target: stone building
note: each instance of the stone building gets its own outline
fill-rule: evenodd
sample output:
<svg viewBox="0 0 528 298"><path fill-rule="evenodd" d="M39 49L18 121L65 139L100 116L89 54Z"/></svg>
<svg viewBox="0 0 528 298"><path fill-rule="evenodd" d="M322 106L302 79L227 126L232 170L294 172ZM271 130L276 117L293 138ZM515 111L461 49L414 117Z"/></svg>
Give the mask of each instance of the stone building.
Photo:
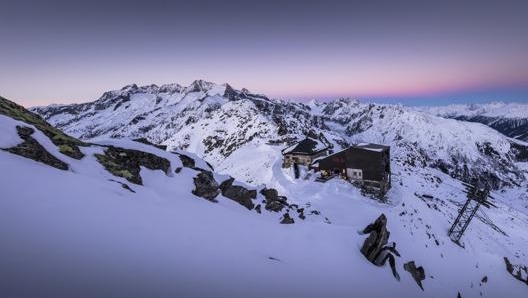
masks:
<svg viewBox="0 0 528 298"><path fill-rule="evenodd" d="M283 167L289 167L295 164L299 164L307 166L310 166L311 164L316 158L324 156L328 154L329 147L321 141L308 137L282 150L283 158Z"/></svg>

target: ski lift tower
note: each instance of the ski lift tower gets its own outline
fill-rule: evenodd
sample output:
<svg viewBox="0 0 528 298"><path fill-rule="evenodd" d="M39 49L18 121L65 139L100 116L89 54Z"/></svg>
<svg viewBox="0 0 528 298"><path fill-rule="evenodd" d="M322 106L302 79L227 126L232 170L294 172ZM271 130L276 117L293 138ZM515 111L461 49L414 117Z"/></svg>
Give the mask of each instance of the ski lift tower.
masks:
<svg viewBox="0 0 528 298"><path fill-rule="evenodd" d="M480 188L474 185L463 183L464 186L466 186L467 200L461 209L455 221L451 227L448 233L452 241L460 245L459 241L463 235L469 224L481 205L489 209L492 206L497 207L489 201L487 197L494 198L489 195L489 188Z"/></svg>

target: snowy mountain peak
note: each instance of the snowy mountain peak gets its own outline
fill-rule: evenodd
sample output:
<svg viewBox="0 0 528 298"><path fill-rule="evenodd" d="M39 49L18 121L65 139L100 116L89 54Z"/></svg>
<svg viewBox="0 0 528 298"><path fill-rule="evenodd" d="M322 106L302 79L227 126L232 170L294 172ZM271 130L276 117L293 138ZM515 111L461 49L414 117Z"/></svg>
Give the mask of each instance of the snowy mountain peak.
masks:
<svg viewBox="0 0 528 298"><path fill-rule="evenodd" d="M210 82L205 81L205 80L200 79L192 82L190 86L186 88L190 91L187 92L198 92L207 91L217 86L217 84Z"/></svg>
<svg viewBox="0 0 528 298"><path fill-rule="evenodd" d="M174 84L165 84L161 86L160 85L159 92L164 93L174 93L181 92L182 88L183 88L181 85L173 83Z"/></svg>
<svg viewBox="0 0 528 298"><path fill-rule="evenodd" d="M122 91L126 91L131 92L129 91L137 90L138 88L137 84L133 83L134 84L130 84L125 86L120 89Z"/></svg>
<svg viewBox="0 0 528 298"><path fill-rule="evenodd" d="M178 84L169 92L168 88L140 87L108 92L95 102L66 106L36 108L32 109L54 125L70 134L85 140L104 138L138 138L143 137L156 144L166 145L170 150L178 149L190 151L207 160L216 168L244 181L252 183L266 183L272 178L270 173L250 164L239 167L234 167L245 150L270 150L261 163L271 165L273 159L280 158L280 149L307 136L323 140L335 150L360 142L384 144L391 146L394 161L413 167L433 167L464 181L483 183L493 188L515 185L524 185L528 177L519 162L523 161L528 148L483 125L441 118L426 111L394 105L385 105L362 103L355 99L345 98L327 102L306 104L270 99L263 95L251 94L248 90L239 91L226 84L216 84L197 79L191 85L181 88Z"/></svg>
<svg viewBox="0 0 528 298"><path fill-rule="evenodd" d="M443 117L466 121L476 122L484 124L493 128L507 136L528 142L528 104L515 103L493 102L488 104L451 105L438 107L431 107L417 108L420 110Z"/></svg>

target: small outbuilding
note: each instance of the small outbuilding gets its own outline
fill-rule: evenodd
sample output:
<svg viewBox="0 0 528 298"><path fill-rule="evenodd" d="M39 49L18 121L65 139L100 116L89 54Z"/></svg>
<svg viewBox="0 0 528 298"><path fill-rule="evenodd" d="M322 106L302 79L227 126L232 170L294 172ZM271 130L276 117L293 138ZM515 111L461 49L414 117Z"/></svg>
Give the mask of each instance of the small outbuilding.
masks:
<svg viewBox="0 0 528 298"><path fill-rule="evenodd" d="M362 143L350 147L334 154L321 158L316 161L317 165L315 167L321 171L323 176L333 176L338 175L351 182L359 185L363 188L376 192L382 196L386 193L391 186L390 148L389 146L367 143Z"/></svg>
<svg viewBox="0 0 528 298"><path fill-rule="evenodd" d="M328 154L329 147L325 144L319 140L308 137L286 148L281 151L283 155L283 162L282 166L286 168L291 166L294 164L299 164L303 165L308 166L317 158Z"/></svg>

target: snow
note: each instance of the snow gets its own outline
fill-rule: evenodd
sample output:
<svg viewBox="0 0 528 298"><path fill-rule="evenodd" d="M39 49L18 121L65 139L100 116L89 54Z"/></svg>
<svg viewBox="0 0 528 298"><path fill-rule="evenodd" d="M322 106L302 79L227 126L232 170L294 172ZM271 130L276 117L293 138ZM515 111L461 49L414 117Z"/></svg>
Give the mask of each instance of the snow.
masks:
<svg viewBox="0 0 528 298"><path fill-rule="evenodd" d="M484 125L440 118L427 111L400 106L363 104L348 99L325 103L311 102L307 105L259 99L230 101L222 96L226 86L207 85L203 91L188 93L189 87L160 92L142 91L116 109L112 106L101 111L87 110L78 115L56 114L49 120L73 135L105 144L147 151L171 160L171 174L141 169L144 186L133 185L121 178L111 176L93 157L100 147L81 148L87 156L81 162L62 156L42 134L35 135L55 155L70 164L70 171L64 172L0 151L0 164L10 174L0 180L0 238L9 240L0 249L0 263L8 265L0 268L0 288L22 291L24 279L46 293L55 293L61 289L73 296L81 292L90 297L95 285L117 296L155 296L348 297L385 297L389 294L410 297L456 297L458 291L464 297L526 297L528 288L506 272L503 257L508 257L514 265L528 265L528 198L527 193L528 163L514 160L509 139ZM282 147L268 144L284 137L301 137L307 128L322 134L339 150L338 142L391 144L392 187L384 203L368 198L346 181L335 179L322 183L315 182L316 174L302 167L302 179L295 179L292 169L282 169ZM198 167L209 169L199 157L205 158L216 170L214 177L220 183L232 175L239 180L235 184L254 188L272 187L300 206L319 210L322 215L296 221L295 225L279 225L280 214L265 212L260 215L222 197L216 205L192 195L194 170L185 168L177 175L173 170L182 164L176 154L160 151L153 147L121 138L143 137L195 158ZM496 173L502 179L516 179L520 186L501 189L493 194L498 208L480 210L463 237L464 249L453 243L446 234L466 198L459 181L429 166L438 159L454 166L466 164L478 170ZM381 214L387 215L391 241L395 241L402 256L396 260L401 282L395 281L387 265L379 268L367 262L359 252L365 236L358 233ZM419 288L402 266L412 260L425 268L424 292ZM283 137L272 117L279 117L292 131ZM480 151L479 146L486 143L500 155L491 159ZM12 125L1 131L3 140L16 139ZM109 179L129 184L136 193L131 193ZM423 194L431 195L433 199L419 198ZM91 285L84 284L79 280L91 280ZM485 275L489 283L480 283ZM132 123L139 115L144 119ZM221 145L209 146L219 140Z"/></svg>
<svg viewBox="0 0 528 298"><path fill-rule="evenodd" d="M482 104L460 104L432 107L425 107L417 108L415 109L426 111L436 115L447 116L460 116L462 115L470 117L477 116L498 117L515 118L528 118L528 104L519 103L515 103L493 102L494 103Z"/></svg>
<svg viewBox="0 0 528 298"><path fill-rule="evenodd" d="M451 242L445 234L457 212L456 203L464 203L465 196L458 181L432 168L411 168L393 163L393 185L385 204L362 196L359 190L344 180L333 179L325 183L314 182L315 174L307 179L294 179L291 170L281 168L280 147L267 145L262 140L256 139L237 150L221 165L234 171L248 171L255 181L266 181L266 186L277 188L293 202L319 210L331 223L327 223L317 216L291 225L278 225L280 214L265 212L258 214L220 196L217 204L192 195L194 170L185 168L178 174L172 174L175 167L182 166L178 155L128 140L99 140L101 144L111 145L150 152L169 159L171 163L171 175L142 168L143 186L131 184L122 178L111 176L92 155L103 151L103 146L82 147L85 158L77 160L63 156L45 135L36 130L34 137L50 152L70 165L70 171L62 171L0 150L0 162L3 172L0 186L0 296L5 297L272 297L384 297L388 296L419 297L455 297L458 291L465 297L526 297L527 287L506 273L503 257L508 257L515 264L528 264L527 210L510 204L516 201L510 193L497 196L497 209L484 210L485 214L508 235L497 232L479 220L474 220L463 238L465 250ZM395 241L402 256L396 259L401 281L395 280L387 266L375 267L358 252L366 236L358 233L381 214L387 215L391 241ZM419 288L409 274L403 270L403 264L412 260L425 268L424 292ZM4 117L0 119L2 134L15 138L14 125L18 122ZM430 201L420 199L413 193L427 193L436 198ZM127 183L136 193L130 192L109 179ZM485 275L489 283L479 283ZM439 211L427 205L438 204Z"/></svg>
<svg viewBox="0 0 528 298"><path fill-rule="evenodd" d="M361 143L356 146L359 147L359 148L371 151L378 152L383 152L384 148L381 148L380 145L368 143Z"/></svg>

